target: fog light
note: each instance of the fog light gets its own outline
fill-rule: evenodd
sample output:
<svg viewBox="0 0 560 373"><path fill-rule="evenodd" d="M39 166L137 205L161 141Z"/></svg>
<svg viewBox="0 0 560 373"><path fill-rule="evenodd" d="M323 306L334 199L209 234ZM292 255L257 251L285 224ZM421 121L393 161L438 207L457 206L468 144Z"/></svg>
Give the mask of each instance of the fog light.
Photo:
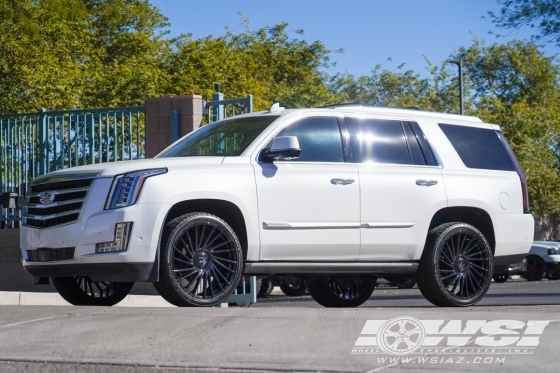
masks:
<svg viewBox="0 0 560 373"><path fill-rule="evenodd" d="M133 222L125 222L123 223L116 223L115 230L114 241L101 243L96 244L95 252L100 253L119 252L127 250L128 246L129 239L132 228Z"/></svg>

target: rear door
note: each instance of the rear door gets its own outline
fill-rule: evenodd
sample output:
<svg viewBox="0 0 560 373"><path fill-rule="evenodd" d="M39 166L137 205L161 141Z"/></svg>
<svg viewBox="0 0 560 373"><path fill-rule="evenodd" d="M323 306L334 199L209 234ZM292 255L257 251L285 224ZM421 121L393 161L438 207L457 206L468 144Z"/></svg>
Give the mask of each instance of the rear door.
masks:
<svg viewBox="0 0 560 373"><path fill-rule="evenodd" d="M431 219L437 210L447 205L446 191L440 169L428 143L419 126L414 121L370 116L354 116L350 114L347 118L353 152L353 160L357 166L360 177L361 223L361 247L359 257L359 261L394 261L418 259L425 242L426 236Z"/></svg>

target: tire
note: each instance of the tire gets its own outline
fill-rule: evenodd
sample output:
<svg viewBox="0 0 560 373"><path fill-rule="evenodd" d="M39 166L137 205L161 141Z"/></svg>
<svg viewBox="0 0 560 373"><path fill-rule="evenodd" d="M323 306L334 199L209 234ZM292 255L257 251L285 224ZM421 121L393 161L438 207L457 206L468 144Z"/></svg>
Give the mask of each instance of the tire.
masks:
<svg viewBox="0 0 560 373"><path fill-rule="evenodd" d="M421 258L416 278L421 292L428 301L437 306L446 307L470 306L479 302L489 289L493 273L493 256L490 246L482 233L474 227L468 224L455 222L441 225L430 231Z"/></svg>
<svg viewBox="0 0 560 373"><path fill-rule="evenodd" d="M267 298L271 293L273 289L273 285L271 280L267 277L268 278L263 278L256 281L260 282L261 283L257 285L258 292L257 293L257 297L258 299Z"/></svg>
<svg viewBox="0 0 560 373"><path fill-rule="evenodd" d="M385 277L385 279L395 286L396 286L401 289L408 289L412 288L416 285L416 281L415 276L388 276L390 277Z"/></svg>
<svg viewBox="0 0 560 373"><path fill-rule="evenodd" d="M494 274L493 276L493 280L497 283L504 283L508 281L510 277L510 274Z"/></svg>
<svg viewBox="0 0 560 373"><path fill-rule="evenodd" d="M153 285L160 295L171 304L181 307L200 306L213 306L223 302L234 292L240 280L243 268L243 254L241 246L236 234L230 226L222 219L214 215L206 213L189 213L173 220L165 226L160 249L160 280Z"/></svg>
<svg viewBox="0 0 560 373"><path fill-rule="evenodd" d="M280 284L280 289L288 296L302 296L306 294L307 289L304 281L302 280L297 280L299 281L289 283L285 283L281 285Z"/></svg>
<svg viewBox="0 0 560 373"><path fill-rule="evenodd" d="M550 280L559 280L560 278L560 271L556 270L558 271L551 272L546 274L546 278Z"/></svg>
<svg viewBox="0 0 560 373"><path fill-rule="evenodd" d="M325 307L357 307L367 301L373 292L377 283L377 278L370 276L345 276L316 277L312 277L306 280L306 285L309 292L312 297L316 302Z"/></svg>
<svg viewBox="0 0 560 373"><path fill-rule="evenodd" d="M528 281L540 281L544 278L546 271L546 263L541 257L534 255L529 255L526 257L527 261L527 271L522 276Z"/></svg>
<svg viewBox="0 0 560 373"><path fill-rule="evenodd" d="M77 276L75 277L56 277L52 278L53 283L60 296L71 304L77 306L112 306L120 302L128 295L134 284L133 282L108 282L92 281L90 277Z"/></svg>

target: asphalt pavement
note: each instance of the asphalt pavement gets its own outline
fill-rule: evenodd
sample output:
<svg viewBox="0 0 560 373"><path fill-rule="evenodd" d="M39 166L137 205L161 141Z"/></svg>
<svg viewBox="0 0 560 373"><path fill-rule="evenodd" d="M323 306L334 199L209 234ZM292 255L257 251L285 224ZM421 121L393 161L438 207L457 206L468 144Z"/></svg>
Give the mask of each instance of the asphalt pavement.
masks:
<svg viewBox="0 0 560 373"><path fill-rule="evenodd" d="M247 307L211 308L140 307L88 307L23 305L0 306L0 372L132 372L136 373L201 372L285 372L290 371L357 372L430 371L453 372L558 372L558 347L560 343L560 281L544 281L536 283L519 281L492 285L488 294L479 305L466 308L438 308L425 301L417 289L403 290L379 285L370 300L360 307L349 309L324 309L314 302L309 296L295 297L274 296ZM403 343L395 342L394 335L401 335Z"/></svg>

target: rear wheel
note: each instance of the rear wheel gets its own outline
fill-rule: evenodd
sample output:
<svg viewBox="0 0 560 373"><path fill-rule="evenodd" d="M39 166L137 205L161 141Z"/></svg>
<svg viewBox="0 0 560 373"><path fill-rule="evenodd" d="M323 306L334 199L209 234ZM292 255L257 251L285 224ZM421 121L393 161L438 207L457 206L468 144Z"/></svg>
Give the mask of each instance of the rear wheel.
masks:
<svg viewBox="0 0 560 373"><path fill-rule="evenodd" d="M418 287L427 300L435 305L444 307L461 306L470 306L479 302L489 289L493 270L493 261L491 248L482 233L472 226L464 223L446 223L430 231L426 243L420 262L417 274Z"/></svg>
<svg viewBox="0 0 560 373"><path fill-rule="evenodd" d="M357 307L369 299L375 288L377 281L376 277L368 276L329 276L327 277L312 277L306 280L307 289L314 300L318 303L325 307Z"/></svg>
<svg viewBox="0 0 560 373"><path fill-rule="evenodd" d="M63 299L72 304L78 306L112 306L120 302L128 295L134 284L133 282L110 282L94 281L89 277L78 276L74 277L59 277L51 278L56 289Z"/></svg>
<svg viewBox="0 0 560 373"><path fill-rule="evenodd" d="M164 244L160 251L160 281L153 284L160 295L170 303L180 307L191 306L213 306L223 302L232 294L240 280L243 266L243 255L240 243L234 231L225 221L218 217L207 213L190 213L177 218L167 224L165 228L162 240Z"/></svg>
<svg viewBox="0 0 560 373"><path fill-rule="evenodd" d="M493 280L497 283L502 283L507 282L510 277L510 274L494 274L493 276Z"/></svg>
<svg viewBox="0 0 560 373"><path fill-rule="evenodd" d="M527 271L522 276L528 281L540 281L544 278L546 271L546 263L541 257L534 255L529 255L526 257L527 261Z"/></svg>

